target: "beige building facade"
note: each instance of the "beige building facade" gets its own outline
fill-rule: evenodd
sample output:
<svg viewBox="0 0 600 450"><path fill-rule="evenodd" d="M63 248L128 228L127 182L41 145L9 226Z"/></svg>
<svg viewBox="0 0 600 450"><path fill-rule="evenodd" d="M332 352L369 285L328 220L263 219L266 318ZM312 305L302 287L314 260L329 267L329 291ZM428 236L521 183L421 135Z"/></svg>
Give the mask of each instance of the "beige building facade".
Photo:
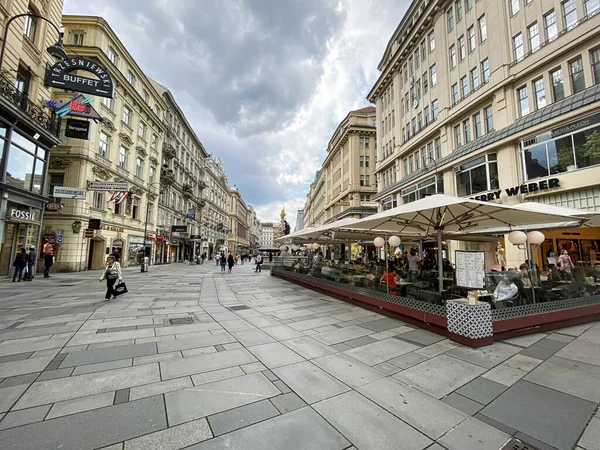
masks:
<svg viewBox="0 0 600 450"><path fill-rule="evenodd" d="M8 275L12 270L12 263L17 252L23 247L41 247L41 226L45 205L49 200L47 187L50 150L60 142L60 119L45 106L45 101L51 98L50 90L44 84L45 67L58 62L45 50L59 41L63 0L5 0L0 3L0 19L2 33L6 32L5 49L2 61L0 77L0 275ZM21 14L41 15L45 20L31 16L12 19ZM38 256L42 255L38 248Z"/></svg>
<svg viewBox="0 0 600 450"><path fill-rule="evenodd" d="M227 239L227 251L234 255L241 255L250 252L250 228L248 222L248 207L244 201L240 192L236 186L230 187L229 231Z"/></svg>
<svg viewBox="0 0 600 450"><path fill-rule="evenodd" d="M229 225L229 211L231 200L231 196L228 184L228 178L226 172L223 167L222 161L211 154L205 161L205 174L207 187L204 193L204 200L206 204L202 220L201 234L203 238L202 245L202 252L206 252L208 258L213 258L216 253L226 250Z"/></svg>
<svg viewBox="0 0 600 450"><path fill-rule="evenodd" d="M313 181L307 194L306 200L304 208L305 212L305 228L310 227L316 227L325 223L325 210L326 188L325 186L326 178L325 170L319 169L316 173Z"/></svg>
<svg viewBox="0 0 600 450"><path fill-rule="evenodd" d="M85 188L88 181L105 182L125 182L129 184L129 195L120 203L112 199L112 192L88 191L84 200L72 199L55 199L62 203L62 209L55 212L47 212L44 218L43 235L49 240L61 237L61 242L56 244L56 271L73 271L101 268L108 253L118 248L123 266L138 264L144 252L151 259L151 248L157 224L159 185L165 127L163 123L164 103L151 81L136 63L105 20L99 17L81 16L63 16L64 36L67 52L97 61L108 70L115 85L114 98L94 98L91 104L105 120L99 123L91 122L88 140L62 137L62 142L52 152L47 183L50 193L55 186ZM101 219L101 226L91 239L84 238L83 232L88 226L90 219ZM66 92L54 92L54 99L58 101L68 100L73 94Z"/></svg>
<svg viewBox="0 0 600 450"><path fill-rule="evenodd" d="M389 42L378 68L382 73L367 98L377 105L378 142L377 161L378 192L374 199L385 209L439 192L503 203L531 201L598 211L600 207L600 187L596 176L600 159L600 2L593 0L466 0L448 1L422 0L413 2ZM549 256L566 249L575 260L589 260L600 243L600 230L589 229L584 234L577 230L546 231L546 242L538 249L538 260L546 267ZM513 268L523 262L525 255L500 237L507 252L507 264ZM488 251L487 264L494 264L494 244L480 244ZM454 249L474 246L453 242L447 248L451 260Z"/></svg>

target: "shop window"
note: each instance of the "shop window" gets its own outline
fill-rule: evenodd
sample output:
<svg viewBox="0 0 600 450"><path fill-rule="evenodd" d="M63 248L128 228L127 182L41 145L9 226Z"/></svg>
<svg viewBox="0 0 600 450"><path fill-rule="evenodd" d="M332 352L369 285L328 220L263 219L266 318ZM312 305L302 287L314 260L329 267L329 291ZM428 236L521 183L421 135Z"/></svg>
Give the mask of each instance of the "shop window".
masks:
<svg viewBox="0 0 600 450"><path fill-rule="evenodd" d="M401 195L404 204L419 200L431 195L444 192L443 181L440 177L435 176L422 182L417 185L410 188L402 191Z"/></svg>
<svg viewBox="0 0 600 450"><path fill-rule="evenodd" d="M488 154L468 162L460 166L456 172L457 196L467 196L495 189L499 189L497 161L496 160L496 154Z"/></svg>

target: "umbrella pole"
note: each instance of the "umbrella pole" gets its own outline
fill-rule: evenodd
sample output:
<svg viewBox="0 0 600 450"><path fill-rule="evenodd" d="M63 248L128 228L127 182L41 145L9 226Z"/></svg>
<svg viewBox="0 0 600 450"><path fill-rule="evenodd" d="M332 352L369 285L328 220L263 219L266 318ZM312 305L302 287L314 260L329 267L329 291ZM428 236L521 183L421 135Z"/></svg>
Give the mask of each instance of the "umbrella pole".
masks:
<svg viewBox="0 0 600 450"><path fill-rule="evenodd" d="M530 246L529 241L527 238L526 245L526 254L528 258L529 268L529 273L530 281L532 296L532 300L535 305L536 301L535 293L534 280L537 280L537 271L535 271L535 265L533 259L533 253L531 245Z"/></svg>
<svg viewBox="0 0 600 450"><path fill-rule="evenodd" d="M443 292L443 269L442 258L443 254L442 249L442 229L438 227L437 232L438 259L437 263L438 267L438 288L439 292Z"/></svg>

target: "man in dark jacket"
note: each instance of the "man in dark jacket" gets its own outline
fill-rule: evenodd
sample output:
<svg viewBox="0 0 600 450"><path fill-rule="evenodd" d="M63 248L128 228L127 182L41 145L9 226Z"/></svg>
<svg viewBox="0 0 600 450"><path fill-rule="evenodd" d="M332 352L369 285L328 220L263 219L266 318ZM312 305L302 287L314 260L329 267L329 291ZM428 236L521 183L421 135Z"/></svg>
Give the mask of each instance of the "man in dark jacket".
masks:
<svg viewBox="0 0 600 450"><path fill-rule="evenodd" d="M35 276L36 272L37 258L38 257L37 252L35 246L31 246L30 251L28 255L28 259L27 263L28 269L28 277L29 281L32 281Z"/></svg>
<svg viewBox="0 0 600 450"><path fill-rule="evenodd" d="M50 251L45 254L44 259L45 266L44 273L44 278L50 278L50 277L49 273L54 262L54 257L51 251Z"/></svg>
<svg viewBox="0 0 600 450"><path fill-rule="evenodd" d="M12 281L15 282L18 274L18 282L20 282L23 274L23 270L27 267L27 262L28 256L24 247L23 247L17 255L13 263L13 267L15 267L14 275Z"/></svg>

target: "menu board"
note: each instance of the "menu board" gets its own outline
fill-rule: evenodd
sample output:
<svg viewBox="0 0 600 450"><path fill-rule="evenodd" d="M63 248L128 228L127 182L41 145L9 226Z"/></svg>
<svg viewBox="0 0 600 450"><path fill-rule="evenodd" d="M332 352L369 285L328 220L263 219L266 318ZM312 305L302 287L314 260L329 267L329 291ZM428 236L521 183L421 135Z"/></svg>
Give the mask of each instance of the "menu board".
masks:
<svg viewBox="0 0 600 450"><path fill-rule="evenodd" d="M485 289L485 252L481 251L460 251L458 249L455 253L455 266L457 286L472 289Z"/></svg>

